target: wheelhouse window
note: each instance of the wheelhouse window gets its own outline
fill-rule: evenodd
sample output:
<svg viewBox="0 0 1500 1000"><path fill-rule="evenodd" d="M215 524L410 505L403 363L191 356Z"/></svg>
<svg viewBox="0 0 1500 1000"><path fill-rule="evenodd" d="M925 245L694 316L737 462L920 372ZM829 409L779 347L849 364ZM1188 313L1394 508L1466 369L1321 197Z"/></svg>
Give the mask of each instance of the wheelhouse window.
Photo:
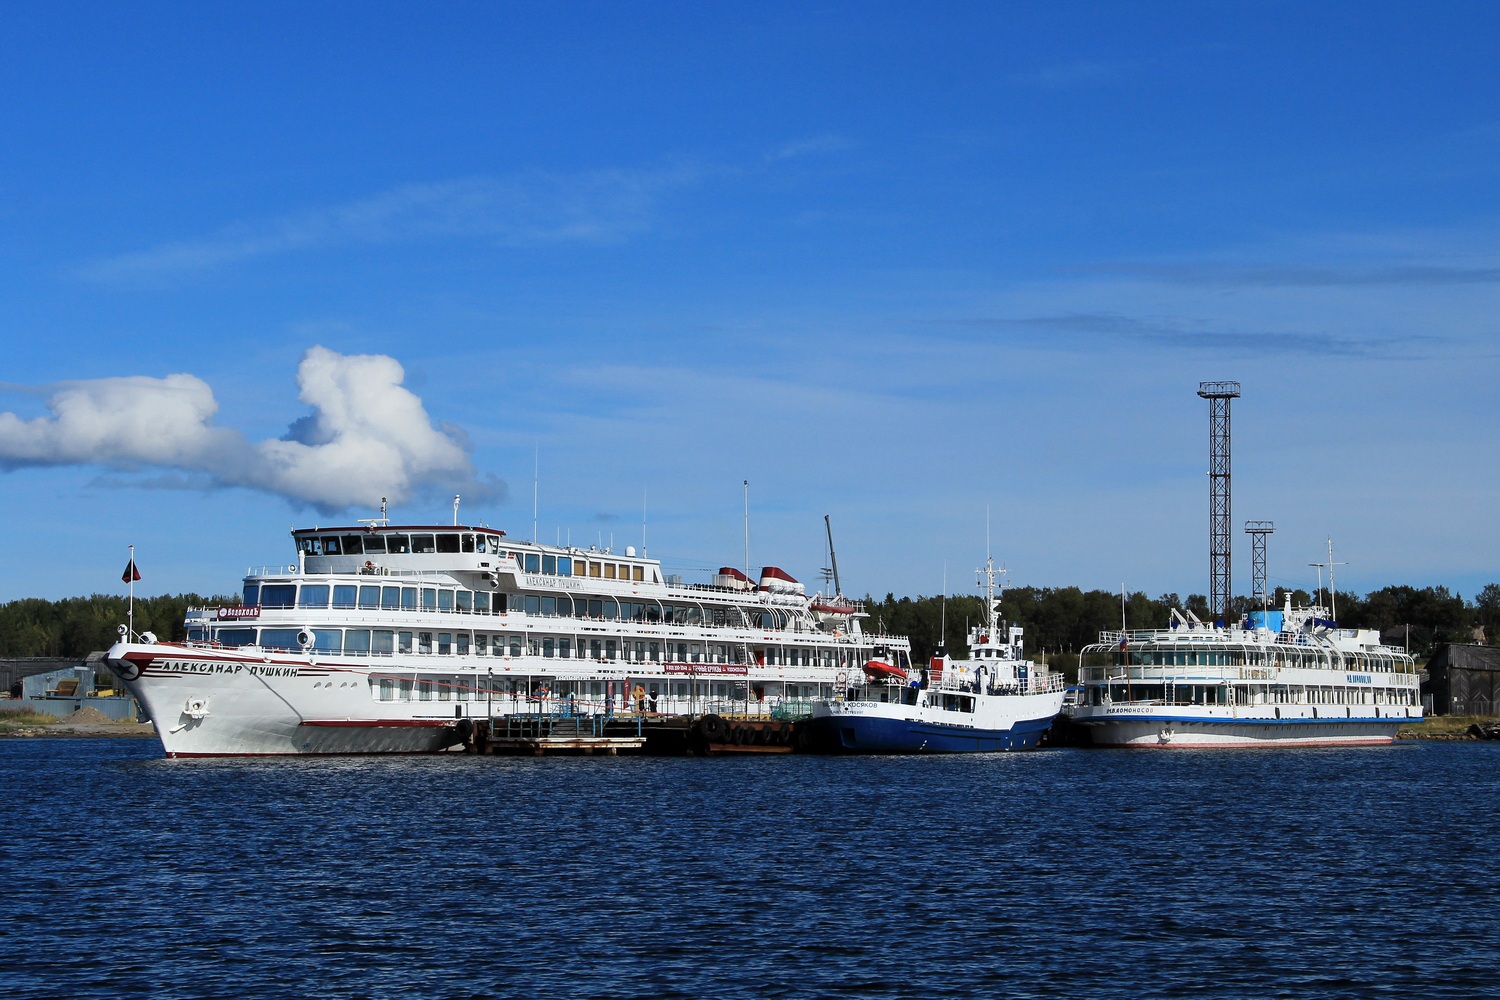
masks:
<svg viewBox="0 0 1500 1000"><path fill-rule="evenodd" d="M343 549L343 554L350 555L354 555L363 554L364 548L363 541L363 537L359 535L344 536L340 539Z"/></svg>
<svg viewBox="0 0 1500 1000"><path fill-rule="evenodd" d="M412 552L417 553L433 553L436 549L435 540L433 534L413 534L411 537Z"/></svg>
<svg viewBox="0 0 1500 1000"><path fill-rule="evenodd" d="M451 533L444 533L436 536L436 551L443 553L458 553L460 550L460 535Z"/></svg>
<svg viewBox="0 0 1500 1000"><path fill-rule="evenodd" d="M243 590L243 602L245 606L256 606L259 602L259 598L260 588L258 584L246 583Z"/></svg>
<svg viewBox="0 0 1500 1000"><path fill-rule="evenodd" d="M405 554L411 552L410 536L401 532L400 534L388 534L385 536L386 540L387 552L391 554Z"/></svg>
<svg viewBox="0 0 1500 1000"><path fill-rule="evenodd" d="M365 554L384 554L386 550L385 536L378 534L364 535L363 544Z"/></svg>

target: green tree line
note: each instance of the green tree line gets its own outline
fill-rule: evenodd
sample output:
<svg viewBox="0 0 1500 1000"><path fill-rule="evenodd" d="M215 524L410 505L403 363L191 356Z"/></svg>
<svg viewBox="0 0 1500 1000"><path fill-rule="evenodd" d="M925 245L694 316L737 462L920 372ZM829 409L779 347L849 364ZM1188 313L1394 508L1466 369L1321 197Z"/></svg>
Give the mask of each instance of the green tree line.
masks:
<svg viewBox="0 0 1500 1000"><path fill-rule="evenodd" d="M1427 656L1440 642L1500 642L1500 584L1488 584L1472 603L1442 587L1390 586L1363 596L1339 591L1336 614L1341 626L1379 629L1388 643L1407 646L1416 656ZM25 599L0 604L0 657L83 657L93 651L107 649L116 639L118 626L127 620L127 598L97 594L61 600ZM1004 592L1000 612L1007 621L1025 628L1028 653L1067 657L1098 638L1100 631L1119 629L1123 617L1120 594L1074 587L1047 588L1017 587ZM909 636L918 662L927 659L944 639L950 654L967 655L967 629L982 620L983 600L973 596L896 597L888 593L883 600L864 599L870 618L866 628ZM137 598L134 607L136 632L152 631L163 640L176 641L185 638L183 622L186 608L239 603L236 597L181 594ZM1153 598L1139 591L1125 596L1123 615L1125 626L1135 629L1166 627L1173 608L1210 620L1205 596L1168 594ZM1252 609L1253 601L1238 597L1233 605L1237 619ZM1306 591L1291 591L1294 606L1312 603ZM1287 591L1277 588L1271 608L1281 608Z"/></svg>
<svg viewBox="0 0 1500 1000"><path fill-rule="evenodd" d="M0 657L86 657L90 652L108 649L118 638L118 627L127 622L130 602L123 596L97 594L54 601L31 598L0 604ZM138 598L134 602L134 624L137 632L153 631L161 640L178 641L185 638L184 617L188 607L216 606L238 603L238 598L214 597L206 599L195 593Z"/></svg>
<svg viewBox="0 0 1500 1000"><path fill-rule="evenodd" d="M1152 598L1140 592L1125 595L1123 610L1121 594L1073 587L1048 588L1018 587L1004 591L1000 615L1010 623L1024 627L1028 654L1046 654L1049 661L1074 655L1106 630L1131 629L1163 628L1169 624L1172 609L1193 613L1202 621L1212 621L1205 596L1168 594ZM1472 603L1442 587L1390 586L1363 596L1338 591L1336 605L1338 622L1342 627L1378 629L1387 643L1408 648L1415 656L1426 657L1441 643L1500 642L1500 585L1489 583ZM983 620L983 600L972 596L898 598L888 593L883 600L865 599L871 627L911 638L914 658L924 662L944 640L950 655L966 657L968 627ZM1233 605L1236 621L1259 607L1249 598L1235 598ZM1290 591L1294 607L1312 604L1312 596L1300 589ZM1281 609L1288 591L1278 587L1270 603L1271 610ZM1326 592L1320 600L1327 607Z"/></svg>

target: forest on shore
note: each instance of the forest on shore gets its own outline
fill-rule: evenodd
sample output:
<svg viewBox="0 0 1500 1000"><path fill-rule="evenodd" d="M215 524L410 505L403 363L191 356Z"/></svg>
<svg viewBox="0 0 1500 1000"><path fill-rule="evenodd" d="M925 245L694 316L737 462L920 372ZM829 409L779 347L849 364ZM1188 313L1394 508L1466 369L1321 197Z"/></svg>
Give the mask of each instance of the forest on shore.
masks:
<svg viewBox="0 0 1500 1000"><path fill-rule="evenodd" d="M1211 621L1204 595L1189 595L1185 602L1174 593L1152 598L1140 593L1121 594L1070 587L1047 588L1019 587L1005 590L1000 611L1007 621L1024 627L1027 654L1063 660L1097 638L1101 631L1120 629L1122 621L1132 630L1168 626L1172 608ZM1340 626L1380 629L1386 643L1407 649L1425 659L1440 643L1500 642L1500 584L1491 583L1471 602L1443 587L1390 586L1363 596L1339 591L1335 602ZM116 640L118 627L127 620L128 602L124 596L98 594L61 600L23 599L0 604L0 657L83 657L107 648ZM951 655L966 656L968 627L981 621L983 600L974 596L897 597L888 593L882 601L866 596L867 632L883 631L910 637L917 662L925 660L944 639ZM181 594L135 598L134 617L136 632L151 631L165 641L184 639L184 618L187 608L238 604L239 597ZM1234 608L1238 618L1256 607L1249 598L1236 598ZM1295 606L1312 604L1311 595L1298 589L1290 592ZM1278 588L1269 606L1280 609L1288 592Z"/></svg>

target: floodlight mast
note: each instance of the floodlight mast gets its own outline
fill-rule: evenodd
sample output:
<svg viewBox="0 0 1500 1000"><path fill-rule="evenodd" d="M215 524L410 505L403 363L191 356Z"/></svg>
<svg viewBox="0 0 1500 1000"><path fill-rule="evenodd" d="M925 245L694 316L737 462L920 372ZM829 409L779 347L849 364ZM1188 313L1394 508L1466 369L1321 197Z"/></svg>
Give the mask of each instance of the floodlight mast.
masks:
<svg viewBox="0 0 1500 1000"><path fill-rule="evenodd" d="M1252 544L1252 594L1261 605L1263 611L1268 611L1269 597L1267 585L1266 536L1275 532L1274 522L1251 520L1245 522L1245 532L1251 536Z"/></svg>
<svg viewBox="0 0 1500 1000"><path fill-rule="evenodd" d="M1231 585L1230 568L1231 564L1230 413L1230 399L1240 396L1240 384L1236 381L1199 382L1198 395L1210 401L1210 561L1211 565L1210 612L1226 625L1230 620Z"/></svg>

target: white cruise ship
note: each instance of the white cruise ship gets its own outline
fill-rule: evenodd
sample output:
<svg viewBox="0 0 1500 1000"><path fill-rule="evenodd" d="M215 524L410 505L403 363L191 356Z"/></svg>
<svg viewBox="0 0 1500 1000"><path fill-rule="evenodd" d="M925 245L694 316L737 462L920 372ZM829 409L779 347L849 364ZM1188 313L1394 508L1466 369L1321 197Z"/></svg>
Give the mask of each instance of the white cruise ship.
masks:
<svg viewBox="0 0 1500 1000"><path fill-rule="evenodd" d="M469 720L554 711L595 715L795 712L834 692L836 678L867 663L878 645L903 669L911 666L905 637L866 635L858 603L811 594L780 568L766 567L755 582L740 570L725 567L707 584L687 584L663 574L659 561L634 554L512 541L496 528L456 526L394 526L381 520L354 527L293 530L296 562L247 574L241 605L189 610L185 643L158 642L151 634L123 635L106 658L153 720L168 756L436 751L458 744Z"/></svg>
<svg viewBox="0 0 1500 1000"><path fill-rule="evenodd" d="M1084 648L1080 661L1080 702L1071 712L1072 721L1088 727L1093 745L1165 748L1389 744L1402 726L1422 719L1418 668L1409 653L1381 644L1376 631L1340 629L1321 607L1293 609L1289 597L1282 611L1255 613L1231 628L1209 625L1175 611L1171 628L1100 633L1100 641ZM1089 665L1089 659L1107 659L1106 665Z"/></svg>

